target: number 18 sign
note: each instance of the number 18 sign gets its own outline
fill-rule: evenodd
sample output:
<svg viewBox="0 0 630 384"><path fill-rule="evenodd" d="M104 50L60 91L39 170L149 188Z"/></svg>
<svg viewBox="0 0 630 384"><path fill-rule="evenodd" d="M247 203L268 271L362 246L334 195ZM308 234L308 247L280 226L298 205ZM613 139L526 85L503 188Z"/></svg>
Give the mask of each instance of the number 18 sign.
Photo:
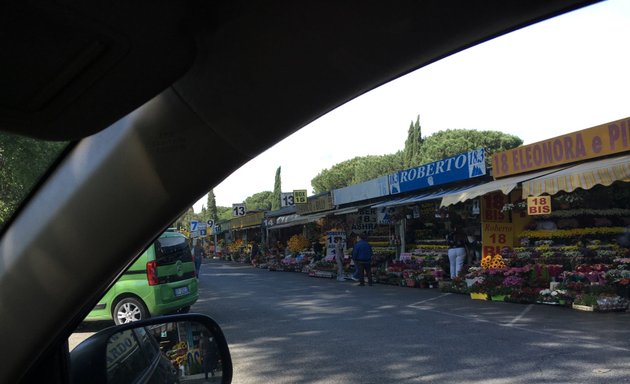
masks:
<svg viewBox="0 0 630 384"><path fill-rule="evenodd" d="M527 211L528 215L547 215L552 212L551 207L551 198L548 196L539 196L535 197L527 197Z"/></svg>

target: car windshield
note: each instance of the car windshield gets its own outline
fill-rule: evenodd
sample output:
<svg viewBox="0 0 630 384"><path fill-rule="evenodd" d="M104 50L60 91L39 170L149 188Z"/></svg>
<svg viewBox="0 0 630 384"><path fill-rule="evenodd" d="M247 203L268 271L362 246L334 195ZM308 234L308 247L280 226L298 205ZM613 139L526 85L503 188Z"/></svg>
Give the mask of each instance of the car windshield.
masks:
<svg viewBox="0 0 630 384"><path fill-rule="evenodd" d="M225 324L240 382L524 382L580 382L621 382L629 379L627 313L630 296L630 114L625 93L630 86L627 45L630 1L612 0L581 9L496 38L447 57L390 82L336 108L254 158L216 186L171 224L181 236L159 238L154 244L160 271L149 260L146 271L133 271L149 295L112 293L94 309L105 322L94 327L82 324L71 339L70 349L94 331L111 325L112 315L131 313L130 322L152 315L191 311L209 314ZM46 142L0 134L0 232L69 143ZM170 362L181 377L211 380L218 363L209 364L193 344L191 334L183 334ZM131 355L127 361L111 360L125 369L141 364ZM169 273L184 277L165 280L160 274L174 264ZM194 177L194 167L212 166L211 155L207 164L186 164ZM607 312L601 317L578 317L586 312Z"/></svg>

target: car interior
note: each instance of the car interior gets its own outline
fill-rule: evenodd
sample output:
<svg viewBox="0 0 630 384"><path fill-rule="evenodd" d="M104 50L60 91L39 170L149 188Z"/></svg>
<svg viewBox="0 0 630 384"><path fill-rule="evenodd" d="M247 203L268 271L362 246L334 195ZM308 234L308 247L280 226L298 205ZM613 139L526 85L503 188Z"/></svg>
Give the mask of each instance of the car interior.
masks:
<svg viewBox="0 0 630 384"><path fill-rule="evenodd" d="M378 86L463 49L530 24L591 4L583 0L471 1L464 0L338 1L298 2L290 1L125 1L4 1L0 18L0 132L71 143L0 230L0 339L5 347L0 368L0 383L29 382L65 383L70 381L67 338L124 269L184 211L241 165L290 134L342 104Z"/></svg>

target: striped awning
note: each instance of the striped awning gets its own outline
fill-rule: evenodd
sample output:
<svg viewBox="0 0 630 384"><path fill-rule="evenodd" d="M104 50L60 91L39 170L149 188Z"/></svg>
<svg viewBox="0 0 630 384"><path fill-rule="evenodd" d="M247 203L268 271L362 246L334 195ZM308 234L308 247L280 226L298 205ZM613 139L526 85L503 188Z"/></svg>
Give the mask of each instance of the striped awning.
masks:
<svg viewBox="0 0 630 384"><path fill-rule="evenodd" d="M630 154L618 157L610 158L578 164L550 174L523 182L522 196L524 199L530 196L538 196L542 194L546 194L553 195L561 191L571 192L578 188L587 190L592 188L596 185L601 185L608 186L617 181L630 182Z"/></svg>
<svg viewBox="0 0 630 384"><path fill-rule="evenodd" d="M515 176L488 182L466 190L446 196L442 198L441 207L445 207L479 197L491 192L500 191L506 195L510 193L520 183L527 180L536 178L557 171L557 169L547 170L531 174Z"/></svg>

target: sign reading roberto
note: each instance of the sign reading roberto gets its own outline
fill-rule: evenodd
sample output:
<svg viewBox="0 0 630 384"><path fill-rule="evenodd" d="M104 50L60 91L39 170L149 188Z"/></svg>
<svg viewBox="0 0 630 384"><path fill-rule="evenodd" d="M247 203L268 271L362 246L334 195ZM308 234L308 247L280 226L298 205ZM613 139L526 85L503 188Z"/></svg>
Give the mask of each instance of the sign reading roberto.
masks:
<svg viewBox="0 0 630 384"><path fill-rule="evenodd" d="M389 175L390 194L396 194L420 189L475 177L486 175L485 153L484 149L479 149L430 163L425 164Z"/></svg>

